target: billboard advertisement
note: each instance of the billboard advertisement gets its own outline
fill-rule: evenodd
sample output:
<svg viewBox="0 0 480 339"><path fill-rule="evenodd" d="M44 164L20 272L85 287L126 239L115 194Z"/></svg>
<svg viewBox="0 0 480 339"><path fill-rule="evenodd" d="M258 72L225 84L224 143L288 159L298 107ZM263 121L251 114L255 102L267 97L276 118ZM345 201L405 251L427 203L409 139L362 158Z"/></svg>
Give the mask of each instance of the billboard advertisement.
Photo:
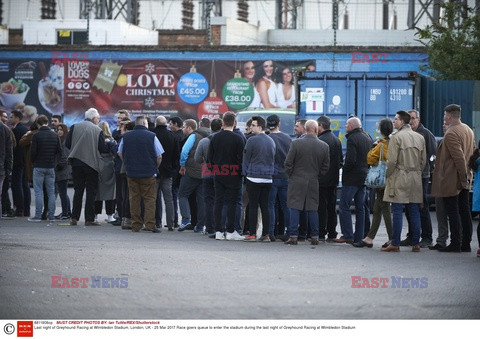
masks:
<svg viewBox="0 0 480 339"><path fill-rule="evenodd" d="M296 96L294 83L296 73L305 69L314 60L210 60L132 59L118 60L89 58L88 53L76 53L52 52L52 59L0 59L0 105L9 112L14 109L24 110L24 123L31 123L40 114L45 114L49 117L56 114L64 116L64 121L69 125L82 120L87 109L93 107L99 111L103 119L113 121L114 114L120 109L127 109L134 115L147 115L153 119L159 115L196 119L217 117L227 111L237 111L245 108L264 107L294 108L296 104Z"/></svg>

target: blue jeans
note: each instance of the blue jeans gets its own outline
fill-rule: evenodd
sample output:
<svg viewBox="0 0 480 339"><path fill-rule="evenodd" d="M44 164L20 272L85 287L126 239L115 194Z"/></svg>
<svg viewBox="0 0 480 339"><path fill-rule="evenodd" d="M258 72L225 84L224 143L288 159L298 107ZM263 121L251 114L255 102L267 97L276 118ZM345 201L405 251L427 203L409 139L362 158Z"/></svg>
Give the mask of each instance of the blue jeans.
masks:
<svg viewBox="0 0 480 339"><path fill-rule="evenodd" d="M35 204L36 208L35 213L35 218L40 219L42 214L43 204L43 187L45 183L48 200L48 214L47 218L50 220L54 220L55 206L55 173L54 168L33 168L33 183L35 195Z"/></svg>
<svg viewBox="0 0 480 339"><path fill-rule="evenodd" d="M195 226L199 227L203 227L205 223L205 214L203 193L202 186L202 180L200 179L193 178L185 174L181 179L178 194L178 198L181 216L182 216L182 222L189 221L191 220L190 206L189 205L188 198L196 189L197 215L197 223Z"/></svg>
<svg viewBox="0 0 480 339"><path fill-rule="evenodd" d="M280 204L279 209L279 213L283 213L284 221L287 226L290 219L290 210L287 206L287 199L288 179L273 179L269 197L269 212L270 216L269 235L275 236L276 215L275 212L275 205L277 194L279 199Z"/></svg>
<svg viewBox="0 0 480 339"><path fill-rule="evenodd" d="M400 244L401 234L403 223L403 204L399 203L392 203L391 206L393 218L393 228L392 245L399 246ZM412 230L413 234L412 237L411 246L419 244L421 226L420 219L419 204L413 203L405 204L405 206L409 211Z"/></svg>
<svg viewBox="0 0 480 339"><path fill-rule="evenodd" d="M350 240L354 239L354 242L359 242L364 238L365 216L365 211L364 207L365 199L365 186L342 186L339 206L339 217L342 234L344 239ZM353 233L352 218L350 208L350 204L353 198L355 205L355 233Z"/></svg>
<svg viewBox="0 0 480 339"><path fill-rule="evenodd" d="M427 193L429 178L422 178L423 198L423 207L420 207L421 234L421 239L428 242L432 242L433 238L432 234L433 230L432 229L432 225L430 215L429 206L427 198ZM410 216L408 210L406 212L406 218L409 226L408 229L407 238L411 239L411 223Z"/></svg>
<svg viewBox="0 0 480 339"><path fill-rule="evenodd" d="M290 209L290 221L287 228L287 233L289 237L298 238L298 230L300 214L301 210ZM306 211L307 217L311 232L311 237L318 239L319 233L319 227L318 210L312 211Z"/></svg>

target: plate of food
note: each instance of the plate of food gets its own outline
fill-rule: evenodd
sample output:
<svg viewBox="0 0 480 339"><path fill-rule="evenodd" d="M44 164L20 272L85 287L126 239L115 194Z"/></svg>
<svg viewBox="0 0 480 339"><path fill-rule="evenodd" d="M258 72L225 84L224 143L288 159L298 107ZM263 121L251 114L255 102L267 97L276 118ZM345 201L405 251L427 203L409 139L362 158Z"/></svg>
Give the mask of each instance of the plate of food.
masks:
<svg viewBox="0 0 480 339"><path fill-rule="evenodd" d="M24 102L30 88L28 85L21 80L16 79L12 78L7 81L2 83L0 86L0 101L2 102L3 106L8 108L13 109L16 105Z"/></svg>

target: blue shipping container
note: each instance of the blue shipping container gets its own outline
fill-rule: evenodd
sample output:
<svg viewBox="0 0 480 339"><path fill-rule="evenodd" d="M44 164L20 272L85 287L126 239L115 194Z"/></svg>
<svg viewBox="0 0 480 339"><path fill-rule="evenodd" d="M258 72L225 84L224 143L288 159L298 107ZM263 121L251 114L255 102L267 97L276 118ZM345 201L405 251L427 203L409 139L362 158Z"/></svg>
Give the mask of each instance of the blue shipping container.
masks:
<svg viewBox="0 0 480 339"><path fill-rule="evenodd" d="M346 146L345 131L346 120L353 115L361 119L363 128L374 139L378 138L377 122L386 117L393 119L397 111L414 109L415 73L332 73L311 72L298 75L298 119L316 119L323 114L329 116L332 122L332 130L340 139L343 145Z"/></svg>

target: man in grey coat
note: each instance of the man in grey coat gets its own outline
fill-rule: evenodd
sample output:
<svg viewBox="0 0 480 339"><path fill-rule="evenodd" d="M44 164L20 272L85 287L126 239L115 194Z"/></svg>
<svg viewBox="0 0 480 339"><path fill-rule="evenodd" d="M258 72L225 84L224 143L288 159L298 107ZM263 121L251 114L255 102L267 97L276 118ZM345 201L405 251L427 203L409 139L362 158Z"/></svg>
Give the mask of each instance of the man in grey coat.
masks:
<svg viewBox="0 0 480 339"><path fill-rule="evenodd" d="M285 244L297 245L299 216L301 211L306 211L311 229L312 245L318 245L319 227L319 223L317 210L319 201L319 176L324 174L328 171L330 162L329 155L329 145L317 138L318 124L315 120L310 120L305 123L306 133L304 138L294 140L288 153L285 162L285 169L289 179L287 198L287 207L291 209L290 220L287 230L289 237Z"/></svg>

